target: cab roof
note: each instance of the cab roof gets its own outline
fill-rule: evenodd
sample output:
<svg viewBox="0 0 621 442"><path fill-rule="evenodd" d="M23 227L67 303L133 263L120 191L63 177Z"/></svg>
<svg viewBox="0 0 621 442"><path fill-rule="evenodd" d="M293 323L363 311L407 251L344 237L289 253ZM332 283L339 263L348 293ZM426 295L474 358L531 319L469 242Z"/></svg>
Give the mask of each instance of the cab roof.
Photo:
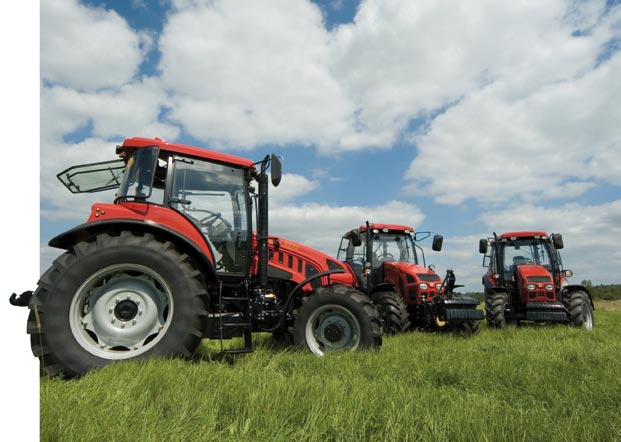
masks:
<svg viewBox="0 0 621 442"><path fill-rule="evenodd" d="M414 228L411 226L404 225L388 224L374 223L369 225L371 230L376 229L382 231L385 229L392 232L403 232L407 229L410 233L414 233ZM360 232L367 232L367 225L362 225L359 229Z"/></svg>
<svg viewBox="0 0 621 442"><path fill-rule="evenodd" d="M508 232L504 233L497 238L504 239L504 238L509 239L513 237L520 238L531 238L537 236L541 237L546 236L548 236L546 232L542 231L517 231L513 232Z"/></svg>
<svg viewBox="0 0 621 442"><path fill-rule="evenodd" d="M158 146L161 150L200 158L247 168L253 168L255 163L251 160L223 153L202 148L180 144L173 143L169 143L159 138L147 138L133 137L124 140L122 147L127 148L136 148Z"/></svg>

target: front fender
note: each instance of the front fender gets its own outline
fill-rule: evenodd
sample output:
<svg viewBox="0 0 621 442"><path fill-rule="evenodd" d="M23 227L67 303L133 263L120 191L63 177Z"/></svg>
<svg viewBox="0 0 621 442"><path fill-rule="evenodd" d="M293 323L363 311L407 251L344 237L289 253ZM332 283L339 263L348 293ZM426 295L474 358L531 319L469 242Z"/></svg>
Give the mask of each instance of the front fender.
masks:
<svg viewBox="0 0 621 442"><path fill-rule="evenodd" d="M592 308L595 309L592 296L588 290L585 286L574 284L576 285L568 285L563 287L563 291L571 292L574 291L582 291L586 293L588 295Z"/></svg>
<svg viewBox="0 0 621 442"><path fill-rule="evenodd" d="M171 229L153 222L133 219L113 219L108 220L88 222L77 226L53 238L49 242L49 246L65 250L69 250L74 245L82 241L92 241L98 234L105 233L113 234L125 230L144 233L150 233L173 243L184 252L194 257L208 279L214 279L216 274L214 263L213 253L207 244L209 255L204 252L197 244L186 237Z"/></svg>

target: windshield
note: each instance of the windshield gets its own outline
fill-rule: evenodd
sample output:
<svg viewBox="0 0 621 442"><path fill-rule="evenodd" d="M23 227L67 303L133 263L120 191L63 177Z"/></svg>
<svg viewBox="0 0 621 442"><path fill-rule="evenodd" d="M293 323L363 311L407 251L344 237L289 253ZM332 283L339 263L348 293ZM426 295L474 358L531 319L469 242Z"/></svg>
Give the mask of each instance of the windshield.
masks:
<svg viewBox="0 0 621 442"><path fill-rule="evenodd" d="M132 198L140 200L145 200L151 196L153 188L153 182L157 166L159 147L147 147L145 148L137 149L129 153L126 164L126 171L118 193L116 198Z"/></svg>
<svg viewBox="0 0 621 442"><path fill-rule="evenodd" d="M533 264L540 265L552 272L552 265L547 244L538 239L531 239L519 239L507 242L504 246L503 261L504 271L513 273L519 265Z"/></svg>
<svg viewBox="0 0 621 442"><path fill-rule="evenodd" d="M418 264L418 257L415 250L414 243L411 236L404 233L377 233L373 234L372 251L372 260L371 264L373 268L379 267L384 262L402 262L414 264ZM366 262L366 248L367 234L361 234L362 244L353 250L353 259L354 263L364 265Z"/></svg>

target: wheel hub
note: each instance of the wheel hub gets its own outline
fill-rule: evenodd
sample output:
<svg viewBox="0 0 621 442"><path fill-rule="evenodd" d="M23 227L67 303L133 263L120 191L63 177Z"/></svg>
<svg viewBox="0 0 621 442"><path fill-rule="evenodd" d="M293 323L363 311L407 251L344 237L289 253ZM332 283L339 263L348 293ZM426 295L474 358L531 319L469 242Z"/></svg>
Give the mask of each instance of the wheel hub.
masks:
<svg viewBox="0 0 621 442"><path fill-rule="evenodd" d="M339 341L343 338L344 334L344 330L342 326L338 323L331 323L325 327L324 332L325 337L331 342L334 343Z"/></svg>
<svg viewBox="0 0 621 442"><path fill-rule="evenodd" d="M122 321L129 321L133 319L137 316L139 310L138 306L134 301L130 300L124 300L119 302L114 309L114 314L116 318Z"/></svg>

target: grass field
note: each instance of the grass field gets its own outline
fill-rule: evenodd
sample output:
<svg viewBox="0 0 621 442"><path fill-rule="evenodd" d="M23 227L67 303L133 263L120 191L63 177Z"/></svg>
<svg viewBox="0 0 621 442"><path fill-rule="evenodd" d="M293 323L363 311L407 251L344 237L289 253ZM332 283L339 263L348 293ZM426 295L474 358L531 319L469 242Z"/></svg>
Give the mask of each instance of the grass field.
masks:
<svg viewBox="0 0 621 442"><path fill-rule="evenodd" d="M159 360L115 364L74 381L41 378L41 441L373 441L621 441L621 303L597 303L594 330L588 331L562 326L534 326L494 331L483 326L480 334L473 338L415 332L385 338L381 351L340 353L323 358L275 345L269 336L257 336L257 352L227 360L216 358L213 343L202 344L199 361Z"/></svg>

